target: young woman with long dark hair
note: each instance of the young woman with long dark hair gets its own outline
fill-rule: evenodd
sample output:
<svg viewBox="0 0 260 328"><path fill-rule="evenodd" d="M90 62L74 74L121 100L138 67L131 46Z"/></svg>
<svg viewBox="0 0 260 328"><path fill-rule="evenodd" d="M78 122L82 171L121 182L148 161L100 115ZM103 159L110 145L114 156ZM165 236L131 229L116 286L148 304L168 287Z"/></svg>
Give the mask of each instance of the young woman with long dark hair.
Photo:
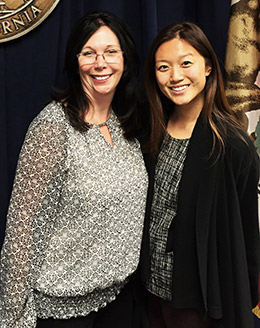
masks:
<svg viewBox="0 0 260 328"><path fill-rule="evenodd" d="M151 119L151 132L149 141L144 147L150 182L140 268L143 282L146 288L148 297L149 328L194 328L213 327L236 328L254 328L252 309L258 302L259 246L257 186L259 179L259 160L254 146L247 135L242 131L226 100L220 67L215 53L203 31L196 24L185 22L168 26L155 37L146 62L144 78Z"/></svg>

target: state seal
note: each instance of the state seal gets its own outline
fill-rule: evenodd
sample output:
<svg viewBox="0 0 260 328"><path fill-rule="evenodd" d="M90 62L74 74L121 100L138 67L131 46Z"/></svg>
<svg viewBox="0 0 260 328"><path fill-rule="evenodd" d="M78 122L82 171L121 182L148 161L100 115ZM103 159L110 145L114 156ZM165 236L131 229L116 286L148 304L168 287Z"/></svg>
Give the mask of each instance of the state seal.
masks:
<svg viewBox="0 0 260 328"><path fill-rule="evenodd" d="M58 4L59 0L8 0L2 1L0 0L0 42L5 42L19 37L27 33L43 22L46 17L53 11L57 4Z"/></svg>

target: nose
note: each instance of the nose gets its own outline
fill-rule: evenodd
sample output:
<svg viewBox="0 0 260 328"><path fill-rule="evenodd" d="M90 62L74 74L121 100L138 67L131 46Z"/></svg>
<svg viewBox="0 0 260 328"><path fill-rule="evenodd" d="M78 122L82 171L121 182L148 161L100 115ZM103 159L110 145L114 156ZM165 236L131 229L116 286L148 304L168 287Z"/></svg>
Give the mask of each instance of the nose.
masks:
<svg viewBox="0 0 260 328"><path fill-rule="evenodd" d="M179 81L183 79L183 73L181 68L177 66L176 67L172 67L170 74L170 80L174 82Z"/></svg>
<svg viewBox="0 0 260 328"><path fill-rule="evenodd" d="M95 68L96 67L98 68L106 66L106 61L104 57L104 54L96 54Z"/></svg>

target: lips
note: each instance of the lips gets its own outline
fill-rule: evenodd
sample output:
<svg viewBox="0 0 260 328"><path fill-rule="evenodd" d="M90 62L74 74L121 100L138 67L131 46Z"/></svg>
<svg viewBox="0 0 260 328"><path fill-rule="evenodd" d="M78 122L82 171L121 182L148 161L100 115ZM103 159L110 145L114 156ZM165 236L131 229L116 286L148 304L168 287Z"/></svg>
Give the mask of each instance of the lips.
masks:
<svg viewBox="0 0 260 328"><path fill-rule="evenodd" d="M92 78L98 81L104 81L108 79L109 79L112 74L108 75L101 75L103 76L99 75L92 75Z"/></svg>
<svg viewBox="0 0 260 328"><path fill-rule="evenodd" d="M183 86L169 87L170 89L177 92L182 91L189 87L189 85L183 85Z"/></svg>

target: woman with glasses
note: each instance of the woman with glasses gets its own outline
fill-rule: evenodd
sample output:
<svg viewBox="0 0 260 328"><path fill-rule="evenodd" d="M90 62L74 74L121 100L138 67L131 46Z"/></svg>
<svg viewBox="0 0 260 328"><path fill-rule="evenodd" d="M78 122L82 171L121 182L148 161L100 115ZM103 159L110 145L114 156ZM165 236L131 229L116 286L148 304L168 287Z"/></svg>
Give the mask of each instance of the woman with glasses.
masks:
<svg viewBox="0 0 260 328"><path fill-rule="evenodd" d="M1 255L0 278L0 328L87 327L138 327L138 315L134 316L135 301L131 278L138 264L144 216L147 185L147 176L139 143L135 138L137 122L136 115L138 100L136 92L137 60L135 45L127 26L116 16L110 13L90 13L77 22L70 35L67 45L65 64L68 77L68 89L55 94L54 98L31 123L20 154L8 215L5 241Z"/></svg>
<svg viewBox="0 0 260 328"><path fill-rule="evenodd" d="M187 22L167 26L155 37L148 55L145 71L145 83L151 116L151 136L146 148L147 167L150 179L150 183L141 259L141 269L143 282L147 291L148 305L149 328L254 328L252 309L258 302L259 252L258 206L257 189L259 178L259 160L254 146L246 133L242 131L226 101L221 73L216 54L202 30L195 24Z"/></svg>

